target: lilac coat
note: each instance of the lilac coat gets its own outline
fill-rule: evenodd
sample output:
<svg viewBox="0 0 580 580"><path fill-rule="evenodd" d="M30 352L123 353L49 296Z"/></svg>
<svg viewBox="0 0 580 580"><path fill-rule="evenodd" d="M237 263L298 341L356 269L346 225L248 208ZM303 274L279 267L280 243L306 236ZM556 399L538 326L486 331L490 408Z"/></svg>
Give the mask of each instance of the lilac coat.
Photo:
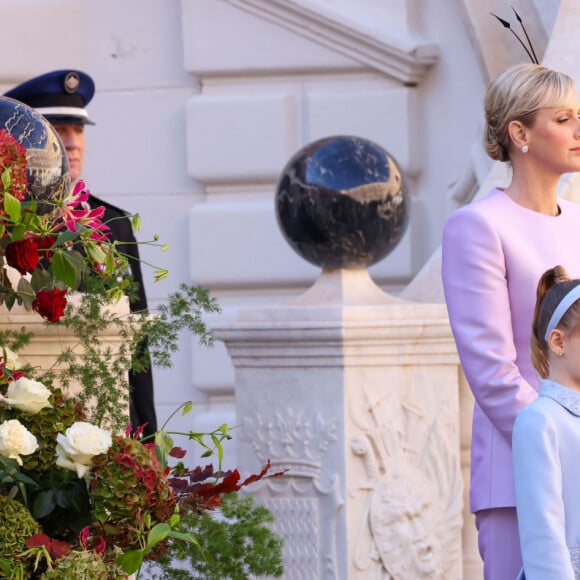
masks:
<svg viewBox="0 0 580 580"><path fill-rule="evenodd" d="M518 412L538 397L539 379L530 361L530 334L538 280L547 269L559 264L565 267L571 277L580 277L580 205L559 198L560 214L554 217L523 208L497 188L486 196L453 213L445 226L442 247L442 275L447 308L461 363L475 400L471 454L471 474L470 507L473 512L484 509L515 506L515 497L511 443L513 425Z"/></svg>

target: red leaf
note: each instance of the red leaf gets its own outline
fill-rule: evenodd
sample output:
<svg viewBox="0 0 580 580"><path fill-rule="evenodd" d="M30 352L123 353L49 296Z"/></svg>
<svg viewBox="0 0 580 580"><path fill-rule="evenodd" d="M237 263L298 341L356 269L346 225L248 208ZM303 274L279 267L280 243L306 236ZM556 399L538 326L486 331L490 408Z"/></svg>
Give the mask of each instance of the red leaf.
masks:
<svg viewBox="0 0 580 580"><path fill-rule="evenodd" d="M49 549L51 542L50 537L44 534L38 533L30 537L26 542L26 546L30 549L30 548L44 546Z"/></svg>
<svg viewBox="0 0 580 580"><path fill-rule="evenodd" d="M70 544L66 542L57 540L51 540L50 548L49 549L52 555L57 559L66 557L73 550Z"/></svg>
<svg viewBox="0 0 580 580"><path fill-rule="evenodd" d="M173 447L169 454L172 457L180 459L184 457L186 454L186 450L182 449L184 448L179 447L175 446L177 447Z"/></svg>
<svg viewBox="0 0 580 580"><path fill-rule="evenodd" d="M244 481L240 486L240 488L254 482L262 479L271 468L271 464L270 459L264 467L259 474L255 474L248 477ZM283 475L289 470L285 469L275 473L268 476L267 478L278 477Z"/></svg>

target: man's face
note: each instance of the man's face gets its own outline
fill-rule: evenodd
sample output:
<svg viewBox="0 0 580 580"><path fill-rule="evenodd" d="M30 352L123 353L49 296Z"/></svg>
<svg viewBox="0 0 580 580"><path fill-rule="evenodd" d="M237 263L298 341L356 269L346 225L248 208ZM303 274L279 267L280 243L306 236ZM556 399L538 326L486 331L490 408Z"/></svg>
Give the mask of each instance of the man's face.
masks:
<svg viewBox="0 0 580 580"><path fill-rule="evenodd" d="M84 124L73 124L57 123L53 125L60 137L65 147L69 161L71 178L72 182L76 181L82 174L85 144Z"/></svg>

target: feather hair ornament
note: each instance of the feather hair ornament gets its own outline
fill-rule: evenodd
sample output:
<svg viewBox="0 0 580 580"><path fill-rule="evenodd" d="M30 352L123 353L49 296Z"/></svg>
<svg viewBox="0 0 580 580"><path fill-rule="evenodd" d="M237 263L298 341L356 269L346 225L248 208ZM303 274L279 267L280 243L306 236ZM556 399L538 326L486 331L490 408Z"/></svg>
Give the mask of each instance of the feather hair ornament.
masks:
<svg viewBox="0 0 580 580"><path fill-rule="evenodd" d="M513 29L510 22L490 12L490 14L494 17L501 23L503 27L507 29L512 33L523 48L533 64L540 64L525 27L522 19L513 6L512 7L513 12L523 31L527 43L527 47L522 39Z"/></svg>

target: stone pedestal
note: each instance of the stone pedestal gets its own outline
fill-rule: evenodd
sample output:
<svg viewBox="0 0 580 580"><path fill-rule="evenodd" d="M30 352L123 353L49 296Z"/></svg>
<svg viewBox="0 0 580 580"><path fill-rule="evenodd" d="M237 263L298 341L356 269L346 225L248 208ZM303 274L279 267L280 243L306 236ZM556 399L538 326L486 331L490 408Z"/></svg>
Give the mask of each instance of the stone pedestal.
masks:
<svg viewBox="0 0 580 580"><path fill-rule="evenodd" d="M67 349L75 353L78 343L78 338L64 327L54 324L49 324L35 312L28 311L22 306L15 305L10 311L3 307L0 317L0 330L19 329L23 328L32 334L31 341L18 354L19 360L23 363L27 363L35 367L41 373L50 369L57 370L59 366L55 366L57 357ZM120 336L117 328L112 327L99 334L104 349L111 349L109 356L113 356L121 344L125 339ZM118 303L108 307L109 311L120 317L128 315L130 311L128 300L124 298ZM80 387L72 383L66 393L69 397L74 395ZM78 296L73 295L69 297L69 302L73 304L78 300Z"/></svg>
<svg viewBox="0 0 580 580"><path fill-rule="evenodd" d="M402 302L381 292L364 269L323 272L314 286L294 303L275 308L243 311L235 321L215 328L218 338L224 341L236 368L236 400L237 424L244 426L235 433L238 445L238 463L243 471L253 471L270 458L275 470L287 468L286 475L256 484L251 493L270 508L276 517L275 529L285 538L285 579L328 579L409 578L450 579L463 577L461 548L463 485L460 463L458 361L444 305Z"/></svg>

